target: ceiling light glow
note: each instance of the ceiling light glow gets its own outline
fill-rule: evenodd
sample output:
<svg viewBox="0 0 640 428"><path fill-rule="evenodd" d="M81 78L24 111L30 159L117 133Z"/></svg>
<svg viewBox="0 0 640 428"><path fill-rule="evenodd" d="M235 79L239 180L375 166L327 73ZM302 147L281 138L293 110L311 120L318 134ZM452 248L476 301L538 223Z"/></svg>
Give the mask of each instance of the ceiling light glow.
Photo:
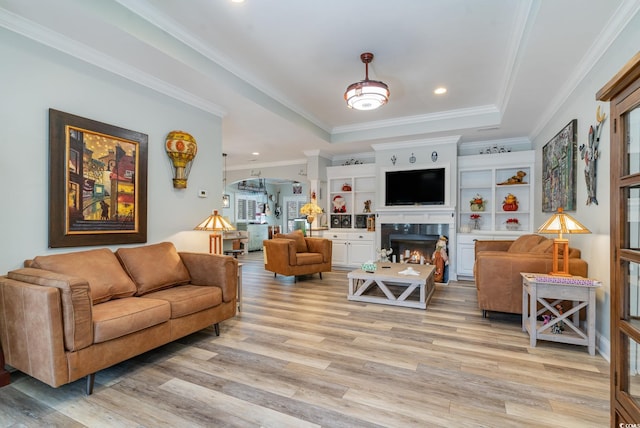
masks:
<svg viewBox="0 0 640 428"><path fill-rule="evenodd" d="M439 95L445 94L447 91L448 90L444 87L439 87L434 90L434 94Z"/></svg>

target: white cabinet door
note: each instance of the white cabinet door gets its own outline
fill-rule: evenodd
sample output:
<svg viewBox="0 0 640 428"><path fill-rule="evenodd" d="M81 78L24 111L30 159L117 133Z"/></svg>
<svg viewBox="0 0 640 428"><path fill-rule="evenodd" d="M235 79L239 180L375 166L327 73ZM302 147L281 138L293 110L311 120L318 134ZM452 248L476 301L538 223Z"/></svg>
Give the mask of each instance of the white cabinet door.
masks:
<svg viewBox="0 0 640 428"><path fill-rule="evenodd" d="M350 233L348 239L348 255L347 264L358 267L363 263L375 260L374 243L374 238L372 233Z"/></svg>
<svg viewBox="0 0 640 428"><path fill-rule="evenodd" d="M347 265L348 261L348 241L341 239L333 239L332 241L333 245L332 250L332 264L335 265L342 266Z"/></svg>
<svg viewBox="0 0 640 428"><path fill-rule="evenodd" d="M474 277L473 269L474 263L474 259L475 243L458 243L457 254L457 272L459 276L470 277Z"/></svg>
<svg viewBox="0 0 640 428"><path fill-rule="evenodd" d="M350 241L348 248L348 263L351 265L359 266L364 263L369 261L373 261L372 252L373 242L369 241Z"/></svg>

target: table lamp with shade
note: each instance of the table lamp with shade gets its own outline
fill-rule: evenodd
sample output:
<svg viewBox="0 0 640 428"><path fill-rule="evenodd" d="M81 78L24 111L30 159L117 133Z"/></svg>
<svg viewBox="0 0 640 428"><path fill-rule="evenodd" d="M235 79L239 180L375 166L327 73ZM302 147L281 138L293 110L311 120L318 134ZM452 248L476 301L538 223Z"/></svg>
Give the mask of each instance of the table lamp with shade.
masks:
<svg viewBox="0 0 640 428"><path fill-rule="evenodd" d="M572 276L569 272L569 248L568 239L563 238L563 234L582 234L591 233L586 227L569 215L563 212L563 208L558 208L558 211L551 216L543 225L539 227L538 232L544 234L558 234L558 237L553 239L553 257L552 261L553 265L550 275L559 276ZM562 271L558 269L559 250L562 246L563 260L563 264Z"/></svg>
<svg viewBox="0 0 640 428"><path fill-rule="evenodd" d="M226 231L235 230L234 226L226 220L223 216L219 214L217 210L214 210L212 214L195 227L194 230L198 230L214 232L209 235L210 241L209 240L210 247L209 252L212 254L223 254L223 232Z"/></svg>
<svg viewBox="0 0 640 428"><path fill-rule="evenodd" d="M311 202L305 204L300 208L300 213L306 215L307 221L310 225L309 230L309 236L311 236L311 224L314 221L317 214L321 214L323 211L321 207L317 205L315 197L312 197Z"/></svg>

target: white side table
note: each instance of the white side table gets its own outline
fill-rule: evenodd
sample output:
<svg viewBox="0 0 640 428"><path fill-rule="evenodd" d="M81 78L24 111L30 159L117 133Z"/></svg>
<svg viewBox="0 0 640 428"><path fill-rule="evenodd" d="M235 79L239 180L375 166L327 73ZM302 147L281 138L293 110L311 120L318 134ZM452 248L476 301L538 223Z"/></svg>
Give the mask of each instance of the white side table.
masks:
<svg viewBox="0 0 640 428"><path fill-rule="evenodd" d="M523 280L522 311L522 329L530 334L530 346L535 348L537 340L543 340L587 346L590 355L595 355L595 290L602 284L597 280L579 277L561 277L542 274L528 273L521 273ZM563 301L573 301L573 307L562 314L554 307ZM582 308L587 308L586 330L580 327L579 313ZM553 315L554 319L546 323L537 320L538 316L548 311ZM554 326L564 324L564 331L553 334ZM543 307L538 311L538 303Z"/></svg>

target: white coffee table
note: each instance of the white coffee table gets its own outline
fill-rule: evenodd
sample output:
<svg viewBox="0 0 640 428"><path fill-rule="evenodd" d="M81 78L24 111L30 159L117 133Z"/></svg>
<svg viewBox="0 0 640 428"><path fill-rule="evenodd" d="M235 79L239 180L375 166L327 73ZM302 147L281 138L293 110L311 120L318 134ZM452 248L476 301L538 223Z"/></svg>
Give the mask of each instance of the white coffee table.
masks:
<svg viewBox="0 0 640 428"><path fill-rule="evenodd" d="M368 272L358 269L353 271L348 274L349 283L348 300L425 309L435 290L435 284L433 274L436 266L430 265L404 264L394 263L378 263L376 272ZM364 294L368 291L373 291L377 287L385 296ZM409 268L413 269L419 275L407 275L399 273ZM418 287L420 291L418 300L409 298ZM389 287L401 290L394 294Z"/></svg>

